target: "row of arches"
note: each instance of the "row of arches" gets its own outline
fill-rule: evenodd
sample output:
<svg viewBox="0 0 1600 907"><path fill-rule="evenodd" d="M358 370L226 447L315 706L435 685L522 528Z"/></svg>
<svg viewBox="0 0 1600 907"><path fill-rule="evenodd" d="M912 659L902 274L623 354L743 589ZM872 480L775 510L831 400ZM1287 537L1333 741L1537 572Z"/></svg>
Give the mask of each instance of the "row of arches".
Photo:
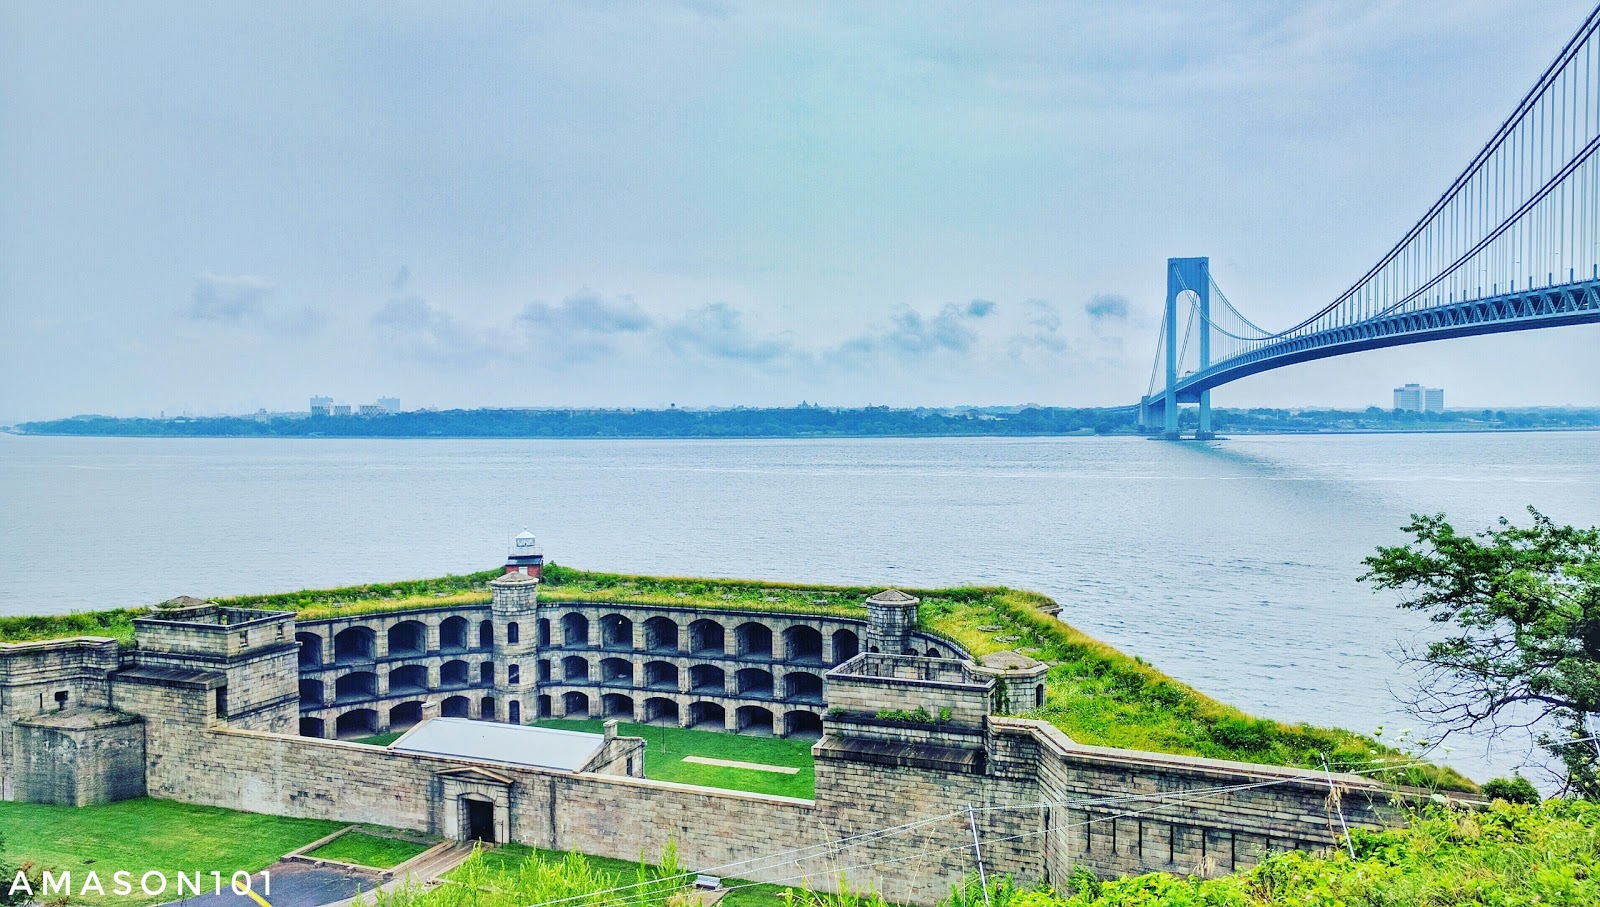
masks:
<svg viewBox="0 0 1600 907"><path fill-rule="evenodd" d="M775 633L767 625L750 620L733 628L731 633L719 622L705 618L690 622L685 640L677 622L659 614L643 621L637 646L633 619L618 613L602 615L597 622L597 633L592 634L590 617L578 612L570 612L559 618L562 648L591 648L699 655L734 655L741 658L773 658ZM791 663L824 664L824 641L822 631L810 626L792 626L782 631L784 661ZM842 662L860 653L859 635L852 629L838 629L832 635L834 663ZM550 619L539 619L540 646L553 646L552 625ZM734 645L730 653L728 644L730 634Z"/></svg>
<svg viewBox="0 0 1600 907"><path fill-rule="evenodd" d="M684 687L679 665L665 661L647 661L642 666L642 671L636 673L634 662L618 657L601 658L594 670L586 657L570 654L561 660L562 682L566 684L584 684L595 682L607 685L641 687L648 690L700 692L722 694L732 693L740 696L756 698L774 698L776 689L774 674L766 669L753 667L740 669L730 673L712 663L691 665L687 672L688 685ZM783 698L800 701L822 703L824 683L821 674L791 670L782 674ZM540 679L549 681L552 674L549 661L541 661Z"/></svg>
<svg viewBox="0 0 1600 907"><path fill-rule="evenodd" d="M351 626L334 634L331 664L371 661L378 657L378 632L366 626ZM403 620L389 627L384 637L386 655L390 657L418 656L430 652L429 625L419 620ZM470 650L473 637L471 625L466 617L453 616L439 622L437 652L463 652ZM309 631L296 632L296 640L300 643L299 664L303 667L315 667L328 663L322 635ZM482 620L477 624L476 639L478 649L489 649L494 646L495 630L492 620ZM509 623L507 627L507 643L518 642L517 624Z"/></svg>
<svg viewBox="0 0 1600 907"><path fill-rule="evenodd" d="M440 666L437 688L444 689L472 686L476 674L476 684L491 687L495 681L495 665L491 660L479 663L475 672L465 660L450 660ZM380 696L379 674L372 671L353 671L336 678L333 683L334 703L338 704ZM406 695L425 692L434 688L430 681L428 667L421 665L403 665L388 671L386 696ZM299 680L300 703L304 707L319 707L326 702L327 684L321 679L303 678ZM513 683L519 682L520 668L514 664L508 667L508 680Z"/></svg>
<svg viewBox="0 0 1600 907"><path fill-rule="evenodd" d="M613 717L653 724L677 725L690 728L761 735L821 734L822 718L817 713L805 710L792 710L780 713L759 705L738 706L729 714L727 707L716 702L702 701L690 702L685 709L676 700L665 697L649 697L639 702L629 695L618 693L605 693L596 698L583 691L568 691L560 695L561 716L569 718ZM551 696L541 695L540 714L545 718L551 716L554 703Z"/></svg>
<svg viewBox="0 0 1600 907"><path fill-rule="evenodd" d="M309 716L300 718L300 735L313 737L331 737L348 740L376 735L386 729L390 731L404 731L420 722L424 716L425 703L419 699L396 704L384 710L368 707L347 710L335 716L331 728L325 718ZM494 696L482 696L475 701L466 695L455 695L443 699L439 705L440 717L476 718L487 720L499 720L498 702ZM507 705L507 720L517 724L522 720L520 701L512 700Z"/></svg>

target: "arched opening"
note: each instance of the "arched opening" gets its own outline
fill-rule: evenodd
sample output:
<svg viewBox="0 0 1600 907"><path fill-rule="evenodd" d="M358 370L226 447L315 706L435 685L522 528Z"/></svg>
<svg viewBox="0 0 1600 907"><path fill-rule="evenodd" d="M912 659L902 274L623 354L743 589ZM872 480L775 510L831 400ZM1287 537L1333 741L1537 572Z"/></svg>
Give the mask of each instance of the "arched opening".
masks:
<svg viewBox="0 0 1600 907"><path fill-rule="evenodd" d="M1040 684L1035 687L1034 708L1042 708L1045 703L1045 685Z"/></svg>
<svg viewBox="0 0 1600 907"><path fill-rule="evenodd" d="M858 636L853 630L841 629L834 632L832 636L833 642L833 654L835 663L841 663L859 654L860 649Z"/></svg>
<svg viewBox="0 0 1600 907"><path fill-rule="evenodd" d="M514 645L520 643L520 628L518 622L508 622L507 627L507 645ZM486 644L492 646L492 631L490 641Z"/></svg>
<svg viewBox="0 0 1600 907"><path fill-rule="evenodd" d="M421 721L423 714L423 703L419 701L411 701L395 705L389 711L389 731L400 731L408 729Z"/></svg>
<svg viewBox="0 0 1600 907"><path fill-rule="evenodd" d="M602 695L602 709L604 717L615 717L627 719L631 721L634 714L634 701L630 696L614 693L610 693Z"/></svg>
<svg viewBox="0 0 1600 907"><path fill-rule="evenodd" d="M940 650L935 647L930 647L925 651L925 656L931 658L941 658L943 657Z"/></svg>
<svg viewBox="0 0 1600 907"><path fill-rule="evenodd" d="M345 629L336 634L334 638L334 654L336 663L347 663L357 661L369 661L374 658L375 646L375 633L371 628L358 626Z"/></svg>
<svg viewBox="0 0 1600 907"><path fill-rule="evenodd" d="M396 656L420 655L426 651L427 641L427 627L419 621L407 620L395 624L387 630L388 655Z"/></svg>
<svg viewBox="0 0 1600 907"><path fill-rule="evenodd" d="M757 706L741 706L736 711L736 728L739 733L760 736L771 736L773 732L773 713L768 709Z"/></svg>
<svg viewBox="0 0 1600 907"><path fill-rule="evenodd" d="M440 651L465 651L468 647L468 628L469 624L466 618L459 616L453 616L444 620L440 626Z"/></svg>
<svg viewBox="0 0 1600 907"><path fill-rule="evenodd" d="M644 621L644 645L647 650L655 652L679 652L679 628L676 622L666 617L654 616Z"/></svg>
<svg viewBox="0 0 1600 907"><path fill-rule="evenodd" d="M388 695L401 695L424 692L428 686L428 676L426 667L419 665L407 665L391 670L389 674Z"/></svg>
<svg viewBox="0 0 1600 907"><path fill-rule="evenodd" d="M469 664L462 660L452 660L443 663L440 670L440 684L444 687L464 687L470 683Z"/></svg>
<svg viewBox="0 0 1600 907"><path fill-rule="evenodd" d="M665 690L677 690L679 686L679 674L677 666L669 662L661 661L652 661L644 664L644 686L649 689Z"/></svg>
<svg viewBox="0 0 1600 907"><path fill-rule="evenodd" d="M496 806L493 801L481 796L467 794L460 797L461 811L461 827L464 831L464 840L484 842L491 845L497 843L497 834L495 818Z"/></svg>
<svg viewBox="0 0 1600 907"><path fill-rule="evenodd" d="M902 649L901 655L908 656L918 656L921 654L913 647L907 646Z"/></svg>
<svg viewBox="0 0 1600 907"><path fill-rule="evenodd" d="M589 681L589 662L581 656L572 655L563 658L562 665L563 680L568 683L582 683Z"/></svg>
<svg viewBox="0 0 1600 907"><path fill-rule="evenodd" d="M309 667L321 665L323 654L322 649L323 641L319 635L310 633L296 632L296 640L300 645L298 656L298 664L302 667Z"/></svg>
<svg viewBox="0 0 1600 907"><path fill-rule="evenodd" d="M552 678L552 662L548 659L540 659L538 663L538 681L543 682L549 682Z"/></svg>
<svg viewBox="0 0 1600 907"><path fill-rule="evenodd" d="M874 645L869 647L869 652L875 654L880 652L879 646Z"/></svg>
<svg viewBox="0 0 1600 907"><path fill-rule="evenodd" d="M336 717L335 734L338 739L348 739L372 736L378 733L378 714L374 709L364 708L345 712Z"/></svg>
<svg viewBox="0 0 1600 907"><path fill-rule="evenodd" d="M768 671L756 668L746 668L738 671L736 675L736 687L739 695L747 697L771 697L773 690L773 675Z"/></svg>
<svg viewBox="0 0 1600 907"><path fill-rule="evenodd" d="M540 618L537 622L538 645L542 647L549 647L551 644L551 625L549 619L545 618Z"/></svg>
<svg viewBox="0 0 1600 907"><path fill-rule="evenodd" d="M696 664L690 667L689 677L691 690L698 692L726 693L726 678L724 670L713 665Z"/></svg>
<svg viewBox="0 0 1600 907"><path fill-rule="evenodd" d="M466 696L456 695L444 699L441 704L440 713L441 717L470 718L470 701Z"/></svg>
<svg viewBox="0 0 1600 907"><path fill-rule="evenodd" d="M541 694L538 698L538 714L540 718L548 718L552 717L552 697L546 694Z"/></svg>
<svg viewBox="0 0 1600 907"><path fill-rule="evenodd" d="M806 672L791 671L785 674L785 694L787 699L800 702L822 703L823 699L823 678L819 675Z"/></svg>
<svg viewBox="0 0 1600 907"><path fill-rule="evenodd" d="M799 664L821 664L823 651L822 635L817 629L806 626L794 626L784 630L786 661Z"/></svg>
<svg viewBox="0 0 1600 907"><path fill-rule="evenodd" d="M515 724L521 724L521 708L519 700L511 700L508 704L508 722Z"/></svg>
<svg viewBox="0 0 1600 907"><path fill-rule="evenodd" d="M510 664L507 669L507 683L512 685L520 683L520 666L517 664Z"/></svg>
<svg viewBox="0 0 1600 907"><path fill-rule="evenodd" d="M738 626L735 631L736 654L742 658L772 658L772 631L766 625L750 622Z"/></svg>
<svg viewBox="0 0 1600 907"><path fill-rule="evenodd" d="M609 657L601 660L600 669L602 682L610 684L632 686L634 681L634 665L626 659L614 657Z"/></svg>
<svg viewBox="0 0 1600 907"><path fill-rule="evenodd" d="M335 703L342 703L376 697L378 686L378 677L374 672L360 671L341 676L335 680Z"/></svg>
<svg viewBox="0 0 1600 907"><path fill-rule="evenodd" d="M483 720L496 720L498 717L498 711L496 699L492 696L483 696L480 701L479 717Z"/></svg>
<svg viewBox="0 0 1600 907"><path fill-rule="evenodd" d="M689 705L689 712L690 726L695 729L726 731L726 712L724 707L718 704L709 702L696 702Z"/></svg>
<svg viewBox="0 0 1600 907"><path fill-rule="evenodd" d="M319 680L307 680L303 679L298 681L300 707L319 707L323 704L324 694L324 683Z"/></svg>
<svg viewBox="0 0 1600 907"><path fill-rule="evenodd" d="M601 647L611 649L633 649L633 621L619 614L608 614L600 619Z"/></svg>
<svg viewBox="0 0 1600 907"><path fill-rule="evenodd" d="M652 697L644 700L644 715L645 723L672 726L679 725L679 705L673 700L662 697Z"/></svg>
<svg viewBox="0 0 1600 907"><path fill-rule="evenodd" d="M320 738L325 735L325 727L324 720L320 718L310 717L302 717L299 721L299 734L302 736Z"/></svg>
<svg viewBox="0 0 1600 907"><path fill-rule="evenodd" d="M479 668L479 684L482 686L492 686L495 682L495 664L491 661L485 661L480 663Z"/></svg>
<svg viewBox="0 0 1600 907"><path fill-rule="evenodd" d="M589 619L582 614L573 612L565 615L561 618L562 646L569 648L578 648L587 647L589 640Z"/></svg>
<svg viewBox="0 0 1600 907"><path fill-rule="evenodd" d="M689 626L690 642L690 652L696 654L723 654L725 650L725 630L720 623L707 619L694 620Z"/></svg>
<svg viewBox="0 0 1600 907"><path fill-rule="evenodd" d="M820 715L812 712L802 710L788 711L784 716L785 732L786 737L807 740L820 739L822 732L822 719Z"/></svg>
<svg viewBox="0 0 1600 907"><path fill-rule="evenodd" d="M563 704L563 713L565 717L574 718L584 718L589 717L589 696L584 692L570 691L563 694L562 698Z"/></svg>
<svg viewBox="0 0 1600 907"><path fill-rule="evenodd" d="M478 633L478 644L480 648L486 649L493 648L494 644L494 628L492 620L483 620L479 622Z"/></svg>

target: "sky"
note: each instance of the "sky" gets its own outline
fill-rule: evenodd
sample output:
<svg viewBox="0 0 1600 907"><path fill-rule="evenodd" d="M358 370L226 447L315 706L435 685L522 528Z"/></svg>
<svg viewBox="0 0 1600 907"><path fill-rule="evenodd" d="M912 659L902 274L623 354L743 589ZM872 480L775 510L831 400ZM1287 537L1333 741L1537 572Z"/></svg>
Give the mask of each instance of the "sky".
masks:
<svg viewBox="0 0 1600 907"><path fill-rule="evenodd" d="M1135 401L1150 379L1168 256L1210 255L1214 280L1257 324L1285 327L1334 298L1392 245L1477 151L1589 11L1589 0L1463 0L1459 2L757 3L752 2L124 4L18 0L0 6L0 423L85 413L127 415L302 410L313 393L357 403L398 395L404 407L838 405L1120 405ZM1271 371L1214 391L1216 406L1386 406L1397 383L1445 386L1450 406L1600 405L1600 325L1399 347Z"/></svg>

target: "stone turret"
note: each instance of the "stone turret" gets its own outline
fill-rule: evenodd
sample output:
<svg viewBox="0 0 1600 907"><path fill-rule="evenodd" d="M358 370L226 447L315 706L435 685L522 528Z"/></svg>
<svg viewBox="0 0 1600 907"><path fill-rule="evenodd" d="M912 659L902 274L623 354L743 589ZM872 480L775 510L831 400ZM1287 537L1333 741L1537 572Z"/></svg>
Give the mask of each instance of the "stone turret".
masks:
<svg viewBox="0 0 1600 907"><path fill-rule="evenodd" d="M971 669L976 675L993 677L996 681L993 708L997 714L1018 714L1044 706L1046 698L1046 678L1049 668L1047 664L1014 651L1002 651L983 656Z"/></svg>
<svg viewBox="0 0 1600 907"><path fill-rule="evenodd" d="M869 626L866 635L866 643L868 652L898 655L912 655L917 654L911 643L911 635L918 623L917 610L920 600L897 589L887 589L866 599Z"/></svg>
<svg viewBox="0 0 1600 907"><path fill-rule="evenodd" d="M491 594L491 616L494 632L496 717L519 724L536 716L538 646L537 593L540 580L529 572L508 572L490 582Z"/></svg>

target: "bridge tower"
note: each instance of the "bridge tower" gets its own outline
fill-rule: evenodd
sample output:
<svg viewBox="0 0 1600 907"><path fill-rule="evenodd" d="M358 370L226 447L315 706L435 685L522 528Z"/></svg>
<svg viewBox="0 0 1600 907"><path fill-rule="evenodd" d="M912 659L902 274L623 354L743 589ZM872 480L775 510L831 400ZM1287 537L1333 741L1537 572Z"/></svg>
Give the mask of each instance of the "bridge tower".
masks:
<svg viewBox="0 0 1600 907"><path fill-rule="evenodd" d="M1167 334L1165 349L1166 382L1162 400L1163 418L1163 437L1168 440L1179 440L1177 387L1182 332L1179 328L1178 300L1187 291L1195 294L1199 311L1198 370L1202 371L1210 365L1211 326L1209 257L1170 258L1168 262L1167 289L1164 315ZM1208 388L1199 393L1199 424L1196 439L1208 439L1214 436L1211 423L1210 392ZM1148 403L1141 407L1141 423L1147 416Z"/></svg>

